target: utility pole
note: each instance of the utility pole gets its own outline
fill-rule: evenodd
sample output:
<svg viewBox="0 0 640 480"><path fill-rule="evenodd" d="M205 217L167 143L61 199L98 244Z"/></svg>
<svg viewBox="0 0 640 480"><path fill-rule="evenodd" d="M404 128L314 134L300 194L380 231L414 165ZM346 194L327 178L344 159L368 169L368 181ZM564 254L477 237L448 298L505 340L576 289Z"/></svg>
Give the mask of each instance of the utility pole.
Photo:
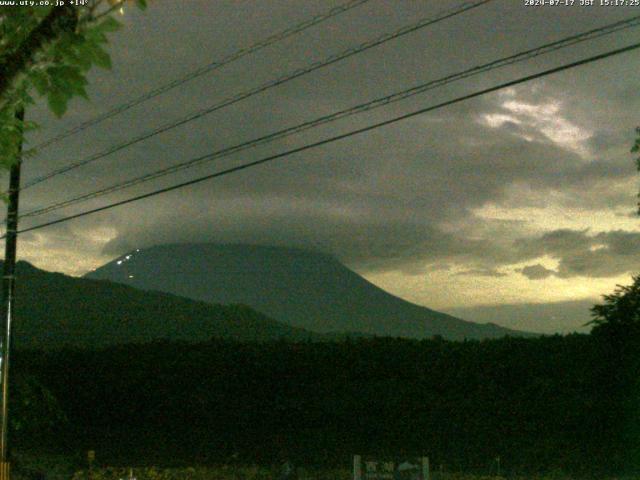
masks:
<svg viewBox="0 0 640 480"><path fill-rule="evenodd" d="M0 369L1 396L0 411L0 480L9 480L10 473L9 469L8 442L8 393L9 367L11 332L14 308L15 276L15 270L17 243L18 211L22 145L22 138L20 138L16 154L16 160L10 168L10 179L6 226L5 251L2 284L2 318L4 322L0 336L1 346ZM20 108L16 113L16 117L21 123L24 118L24 109Z"/></svg>

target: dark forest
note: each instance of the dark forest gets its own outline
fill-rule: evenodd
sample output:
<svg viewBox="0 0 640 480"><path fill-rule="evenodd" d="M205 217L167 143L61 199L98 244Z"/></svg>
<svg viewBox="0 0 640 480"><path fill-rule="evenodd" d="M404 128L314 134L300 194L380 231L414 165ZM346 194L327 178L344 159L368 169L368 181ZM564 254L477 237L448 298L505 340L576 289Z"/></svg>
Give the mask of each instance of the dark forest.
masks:
<svg viewBox="0 0 640 480"><path fill-rule="evenodd" d="M236 462L271 464L286 455L301 465L348 465L351 454L426 454L436 469L488 473L498 455L507 474L563 471L578 474L613 474L638 471L638 428L640 415L638 329L597 327L591 335L577 335L456 342L436 338L420 341L388 338L356 339L339 342L273 343L241 343L215 339L199 344L164 342L113 347L101 350L20 351L16 353L14 415L19 425L12 432L17 449L28 450L50 444L50 451L72 453L95 449L104 465L167 464L210 464ZM33 403L43 412L34 416Z"/></svg>

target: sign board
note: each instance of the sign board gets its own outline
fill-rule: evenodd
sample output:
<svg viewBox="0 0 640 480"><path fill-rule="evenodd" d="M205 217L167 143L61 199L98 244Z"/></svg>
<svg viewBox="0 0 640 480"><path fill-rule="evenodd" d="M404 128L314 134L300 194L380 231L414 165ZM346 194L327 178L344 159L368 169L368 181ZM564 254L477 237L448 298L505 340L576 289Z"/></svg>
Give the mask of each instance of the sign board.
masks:
<svg viewBox="0 0 640 480"><path fill-rule="evenodd" d="M429 480L429 462L428 457L386 459L367 457L363 457L355 454L354 459L353 480Z"/></svg>

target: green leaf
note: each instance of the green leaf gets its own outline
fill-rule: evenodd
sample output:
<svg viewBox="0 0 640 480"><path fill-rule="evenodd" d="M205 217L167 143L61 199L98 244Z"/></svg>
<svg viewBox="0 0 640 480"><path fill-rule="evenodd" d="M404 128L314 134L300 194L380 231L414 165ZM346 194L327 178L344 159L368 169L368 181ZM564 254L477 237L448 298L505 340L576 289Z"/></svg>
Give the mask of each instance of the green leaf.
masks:
<svg viewBox="0 0 640 480"><path fill-rule="evenodd" d="M141 10L145 10L147 7L147 1L145 0L136 0L136 4L139 9Z"/></svg>
<svg viewBox="0 0 640 480"><path fill-rule="evenodd" d="M93 63L99 67L106 69L111 69L112 63L111 65L111 60L109 55L103 48L99 46L95 46L95 47L91 49Z"/></svg>
<svg viewBox="0 0 640 480"><path fill-rule="evenodd" d="M77 65L85 71L87 71L91 68L93 56L91 50L87 45L88 44L83 44L76 49L77 59Z"/></svg>
<svg viewBox="0 0 640 480"><path fill-rule="evenodd" d="M116 19L110 16L103 21L91 29L92 30L99 33L109 33L114 32L120 29L122 25Z"/></svg>
<svg viewBox="0 0 640 480"><path fill-rule="evenodd" d="M58 86L75 93L78 91L88 83L84 76L78 67L66 65L67 66L53 67L48 70L53 82Z"/></svg>
<svg viewBox="0 0 640 480"><path fill-rule="evenodd" d="M44 71L40 70L34 70L31 75L31 81L38 93L43 96L46 95L47 91L49 88L49 82L48 75Z"/></svg>
<svg viewBox="0 0 640 480"><path fill-rule="evenodd" d="M67 111L68 96L57 90L53 90L55 91L50 91L47 97L49 107L53 112L56 116L60 117Z"/></svg>
<svg viewBox="0 0 640 480"><path fill-rule="evenodd" d="M84 86L78 86L74 91L74 93L78 95L82 98L86 100L89 100L89 97Z"/></svg>
<svg viewBox="0 0 640 480"><path fill-rule="evenodd" d="M94 44L99 44L108 43L108 39L106 34L96 29L91 29L86 32L85 38L87 42Z"/></svg>

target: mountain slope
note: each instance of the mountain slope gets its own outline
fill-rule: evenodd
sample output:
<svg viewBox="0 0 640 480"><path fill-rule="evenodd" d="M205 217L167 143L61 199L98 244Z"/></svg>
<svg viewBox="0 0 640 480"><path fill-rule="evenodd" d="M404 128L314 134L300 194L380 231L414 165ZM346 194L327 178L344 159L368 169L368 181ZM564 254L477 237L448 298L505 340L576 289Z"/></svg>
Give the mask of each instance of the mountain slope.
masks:
<svg viewBox="0 0 640 480"><path fill-rule="evenodd" d="M227 303L242 303L290 325L319 332L337 332L354 331L378 335L423 338L439 335L449 339L488 338L520 333L489 324L475 324L404 301L376 287L329 256L296 249L245 245L178 244L158 246L132 252L86 275L87 278L106 279L148 290L158 290L208 302Z"/></svg>
<svg viewBox="0 0 640 480"><path fill-rule="evenodd" d="M160 292L147 292L113 282L74 278L61 274L42 271L25 262L19 262L16 292L16 307L14 327L15 337L14 345L18 348L56 348L66 346L88 347L93 348L116 344L147 342L162 339L189 341L204 341L212 337L235 339L241 341L263 341L279 339L298 340L319 337L312 333L280 323L248 307L240 305L214 305Z"/></svg>
<svg viewBox="0 0 640 480"><path fill-rule="evenodd" d="M566 334L574 332L588 333L593 326L587 324L592 318L590 310L596 304L602 303L601 299L595 298L591 299L544 303L534 303L491 305L448 309L446 313L479 322L490 320L497 321L512 328L520 328L530 331L540 332L546 334Z"/></svg>

